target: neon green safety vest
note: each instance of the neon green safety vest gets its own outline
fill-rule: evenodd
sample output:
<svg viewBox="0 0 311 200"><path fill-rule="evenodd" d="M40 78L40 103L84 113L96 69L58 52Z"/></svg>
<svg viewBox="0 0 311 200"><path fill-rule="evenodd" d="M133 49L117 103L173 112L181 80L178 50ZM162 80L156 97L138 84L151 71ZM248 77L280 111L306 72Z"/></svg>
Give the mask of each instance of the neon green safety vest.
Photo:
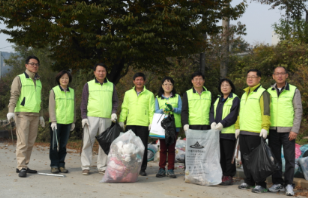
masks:
<svg viewBox="0 0 311 200"><path fill-rule="evenodd" d="M53 91L55 95L55 106L56 116L56 120L58 124L69 124L73 123L74 119L74 100L75 102L74 95L74 91L73 89L68 87L68 88L67 92L63 91L60 87L59 85L53 88Z"/></svg>
<svg viewBox="0 0 311 200"><path fill-rule="evenodd" d="M233 93L232 92L232 97L228 97L223 106L222 115L222 119L223 119L228 115L230 114L230 111L232 107L233 101L237 95ZM222 134L234 134L235 132L235 127L233 123L231 126L223 128L221 131ZM216 118L216 111L219 101L220 97L219 99L218 97L214 104L214 118Z"/></svg>
<svg viewBox="0 0 311 200"><path fill-rule="evenodd" d="M88 82L88 87L89 93L87 109L87 116L96 117L106 118L110 118L112 113L112 105L113 87L113 83L109 82L107 78L106 77L107 82L102 84L98 83L95 79Z"/></svg>
<svg viewBox="0 0 311 200"><path fill-rule="evenodd" d="M209 114L211 103L211 92L209 91L204 87L202 87L206 90L202 92L200 96L197 92L193 93L193 88L187 91L188 102L189 116L189 125L208 125L210 124L209 119Z"/></svg>
<svg viewBox="0 0 311 200"><path fill-rule="evenodd" d="M240 117L239 121L240 125L240 130L258 133L260 133L260 132L262 128L262 117L260 105L260 98L265 90L262 86L259 86L258 88L251 92L250 92L248 96L247 96L246 92L243 94L241 99L240 106Z"/></svg>
<svg viewBox="0 0 311 200"><path fill-rule="evenodd" d="M278 93L276 89L272 87L267 90L270 93L271 97L271 102L270 106L271 112L270 111L271 118L270 116L271 123L271 127L291 127L293 126L294 114L294 109L292 101L294 97L296 88L295 86L288 84L288 89L284 89L280 94L279 97L277 93Z"/></svg>
<svg viewBox="0 0 311 200"><path fill-rule="evenodd" d="M40 104L41 106L41 95L42 85L40 80L35 80L36 82L36 86L34 83L33 79L29 77L26 73L24 73L19 75L21 82L22 87L21 88L21 93L15 107L15 112L26 112L39 113L40 109L41 109Z"/></svg>
<svg viewBox="0 0 311 200"><path fill-rule="evenodd" d="M157 96L158 104L159 102L159 107L160 109L164 109L166 107L165 103L170 103L173 107L174 108L178 108L178 103L179 95L177 94L175 94L175 97L170 97L169 99L165 99ZM182 127L181 124L181 115L176 113L172 113L174 114L175 124L176 128L180 128Z"/></svg>

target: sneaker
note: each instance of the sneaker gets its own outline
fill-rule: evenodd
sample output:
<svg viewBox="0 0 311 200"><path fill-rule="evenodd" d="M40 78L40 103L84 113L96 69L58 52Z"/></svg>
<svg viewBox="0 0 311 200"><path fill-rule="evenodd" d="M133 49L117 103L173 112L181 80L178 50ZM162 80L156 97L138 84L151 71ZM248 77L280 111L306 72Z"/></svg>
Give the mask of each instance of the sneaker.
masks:
<svg viewBox="0 0 311 200"><path fill-rule="evenodd" d="M166 172L165 169L162 168L161 167L156 175L156 177L161 178L161 177L165 177L166 176Z"/></svg>
<svg viewBox="0 0 311 200"><path fill-rule="evenodd" d="M147 176L146 172L141 170L139 174L142 176Z"/></svg>
<svg viewBox="0 0 311 200"><path fill-rule="evenodd" d="M268 189L270 192L274 192L274 193L282 191L283 193L285 190L285 189L282 184L274 184Z"/></svg>
<svg viewBox="0 0 311 200"><path fill-rule="evenodd" d="M19 177L27 177L27 169L25 168L21 168L23 169L19 170Z"/></svg>
<svg viewBox="0 0 311 200"><path fill-rule="evenodd" d="M29 168L27 168L26 171L28 173L37 173L37 170L32 170ZM17 167L16 169L16 173L19 173L20 171Z"/></svg>
<svg viewBox="0 0 311 200"><path fill-rule="evenodd" d="M55 174L59 173L59 169L56 167L51 167L51 173Z"/></svg>
<svg viewBox="0 0 311 200"><path fill-rule="evenodd" d="M243 183L239 186L237 187L240 189L247 189L254 188L254 186L251 186L246 183Z"/></svg>
<svg viewBox="0 0 311 200"><path fill-rule="evenodd" d="M105 174L105 170L102 170L98 172L101 174Z"/></svg>
<svg viewBox="0 0 311 200"><path fill-rule="evenodd" d="M89 170L85 169L86 170L82 170L82 174L85 175L89 175Z"/></svg>
<svg viewBox="0 0 311 200"><path fill-rule="evenodd" d="M254 189L252 189L252 192L255 193L266 193L268 190L265 188L259 185L256 185Z"/></svg>
<svg viewBox="0 0 311 200"><path fill-rule="evenodd" d="M293 186L290 184L288 184L285 188L285 192L286 196L294 196Z"/></svg>
<svg viewBox="0 0 311 200"><path fill-rule="evenodd" d="M222 176L222 182L218 185L224 185L224 182L226 178L226 176Z"/></svg>
<svg viewBox="0 0 311 200"><path fill-rule="evenodd" d="M176 174L175 176L174 171L173 169L169 169L167 172L167 176L171 178L176 178Z"/></svg>
<svg viewBox="0 0 311 200"><path fill-rule="evenodd" d="M224 184L222 185L232 185L233 184L233 180L231 176L226 176L226 180L225 178L223 182Z"/></svg>
<svg viewBox="0 0 311 200"><path fill-rule="evenodd" d="M62 173L68 173L68 170L64 167L59 167L59 171Z"/></svg>

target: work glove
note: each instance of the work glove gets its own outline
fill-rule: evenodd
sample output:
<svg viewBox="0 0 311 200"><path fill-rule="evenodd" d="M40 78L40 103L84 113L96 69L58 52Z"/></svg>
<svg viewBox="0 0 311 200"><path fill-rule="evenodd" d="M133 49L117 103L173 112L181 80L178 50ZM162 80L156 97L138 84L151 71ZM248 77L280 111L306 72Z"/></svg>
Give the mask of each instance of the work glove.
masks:
<svg viewBox="0 0 311 200"><path fill-rule="evenodd" d="M261 129L260 136L260 137L264 137L262 138L266 139L268 133L267 130L263 129Z"/></svg>
<svg viewBox="0 0 311 200"><path fill-rule="evenodd" d="M216 123L214 121L211 125L211 129L216 129Z"/></svg>
<svg viewBox="0 0 311 200"><path fill-rule="evenodd" d="M235 132L235 138L237 139L240 133L240 129L236 129Z"/></svg>
<svg viewBox="0 0 311 200"><path fill-rule="evenodd" d="M219 122L216 126L215 129L221 131L223 129L223 125Z"/></svg>
<svg viewBox="0 0 311 200"><path fill-rule="evenodd" d="M117 115L114 113L112 113L111 116L111 121L115 122L117 119Z"/></svg>
<svg viewBox="0 0 311 200"><path fill-rule="evenodd" d="M185 133L188 129L189 131L189 124L185 124L184 127L183 126Z"/></svg>
<svg viewBox="0 0 311 200"><path fill-rule="evenodd" d="M43 117L42 116L39 118L39 122L42 128L43 127L44 129L45 125L45 121Z"/></svg>
<svg viewBox="0 0 311 200"><path fill-rule="evenodd" d="M88 125L89 127L89 122L87 118L83 119L82 120L82 127L83 129L85 125Z"/></svg>
<svg viewBox="0 0 311 200"><path fill-rule="evenodd" d="M124 131L124 122L119 122L119 124L123 131Z"/></svg>
<svg viewBox="0 0 311 200"><path fill-rule="evenodd" d="M70 131L73 131L75 127L75 123L73 123L72 122Z"/></svg>
<svg viewBox="0 0 311 200"><path fill-rule="evenodd" d="M51 129L54 130L54 129L57 130L57 123L56 122L52 122L51 125Z"/></svg>
<svg viewBox="0 0 311 200"><path fill-rule="evenodd" d="M151 124L150 123L148 129L150 132L151 128Z"/></svg>
<svg viewBox="0 0 311 200"><path fill-rule="evenodd" d="M15 114L13 113L7 113L7 118L10 123L10 120L15 118Z"/></svg>

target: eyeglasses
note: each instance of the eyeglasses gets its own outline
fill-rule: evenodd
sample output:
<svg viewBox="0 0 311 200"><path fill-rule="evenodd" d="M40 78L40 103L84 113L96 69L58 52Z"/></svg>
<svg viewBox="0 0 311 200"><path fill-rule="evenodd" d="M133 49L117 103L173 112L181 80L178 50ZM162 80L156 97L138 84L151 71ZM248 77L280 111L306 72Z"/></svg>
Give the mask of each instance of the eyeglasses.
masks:
<svg viewBox="0 0 311 200"><path fill-rule="evenodd" d="M163 84L163 86L174 86L171 84Z"/></svg>
<svg viewBox="0 0 311 200"><path fill-rule="evenodd" d="M248 76L245 78L249 79L253 79L258 78L258 76L254 77L256 76Z"/></svg>
<svg viewBox="0 0 311 200"><path fill-rule="evenodd" d="M37 66L38 68L39 64L37 63L27 63L32 66Z"/></svg>
<svg viewBox="0 0 311 200"><path fill-rule="evenodd" d="M286 73L274 73L275 76L282 76L288 74Z"/></svg>

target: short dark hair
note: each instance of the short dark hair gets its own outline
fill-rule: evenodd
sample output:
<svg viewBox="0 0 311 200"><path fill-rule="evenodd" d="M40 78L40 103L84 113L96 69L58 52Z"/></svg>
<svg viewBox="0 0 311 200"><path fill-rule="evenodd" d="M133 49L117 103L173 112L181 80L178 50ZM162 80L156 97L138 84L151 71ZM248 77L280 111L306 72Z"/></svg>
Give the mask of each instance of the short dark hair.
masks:
<svg viewBox="0 0 311 200"><path fill-rule="evenodd" d="M142 77L144 80L145 82L146 78L146 77L144 73L140 72L136 73L133 77L133 81L134 80L138 77Z"/></svg>
<svg viewBox="0 0 311 200"><path fill-rule="evenodd" d="M191 75L191 81L194 77L199 76L201 76L205 81L205 77L203 73L199 71L195 72Z"/></svg>
<svg viewBox="0 0 311 200"><path fill-rule="evenodd" d="M288 73L286 68L282 66L279 66L275 67L274 72L276 68L282 68L284 69L286 73Z"/></svg>
<svg viewBox="0 0 311 200"><path fill-rule="evenodd" d="M158 93L158 97L161 98L162 96L163 93L164 95L164 91L162 87L163 84L166 80L172 83L173 87L174 86L174 82L173 78L169 77L164 77L161 82L162 84L159 89ZM174 87L173 88L172 93L173 97L175 97L176 91Z"/></svg>
<svg viewBox="0 0 311 200"><path fill-rule="evenodd" d="M96 71L97 66L101 66L105 68L107 73L108 71L107 70L107 66L103 63L96 63L93 68L93 71Z"/></svg>
<svg viewBox="0 0 311 200"><path fill-rule="evenodd" d="M31 55L32 56L28 56L25 61L25 64L28 64L30 59L36 59L37 60L39 65L40 65L40 63L39 59L35 56Z"/></svg>
<svg viewBox="0 0 311 200"><path fill-rule="evenodd" d="M234 93L235 93L235 87L231 80L226 78L222 79L221 79L219 83L218 89L220 93L222 93L221 90L221 84L226 81L227 82L229 83L232 89L231 92Z"/></svg>
<svg viewBox="0 0 311 200"><path fill-rule="evenodd" d="M257 76L261 77L261 72L259 70L255 69L251 69L249 70L248 70L247 74L250 72L256 72L257 74Z"/></svg>
<svg viewBox="0 0 311 200"><path fill-rule="evenodd" d="M61 71L57 74L55 79L58 85L60 85L60 83L59 79L65 74L67 74L69 78L69 82L70 84L72 80L72 76L70 72L66 70L63 70Z"/></svg>

